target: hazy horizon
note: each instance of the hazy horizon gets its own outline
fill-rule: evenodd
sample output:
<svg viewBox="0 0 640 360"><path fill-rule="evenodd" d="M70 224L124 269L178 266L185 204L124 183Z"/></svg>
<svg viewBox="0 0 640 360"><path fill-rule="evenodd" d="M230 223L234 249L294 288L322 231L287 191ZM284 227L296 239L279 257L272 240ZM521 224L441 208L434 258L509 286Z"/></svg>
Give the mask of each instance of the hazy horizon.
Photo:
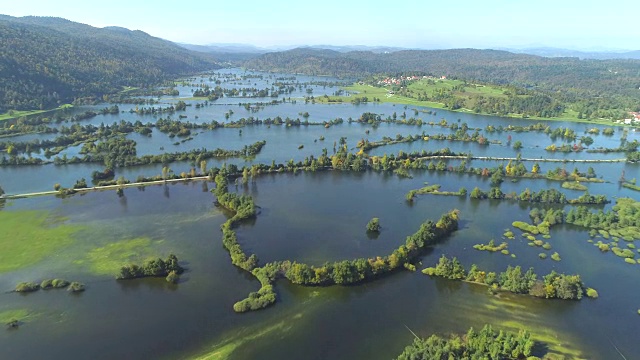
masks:
<svg viewBox="0 0 640 360"><path fill-rule="evenodd" d="M143 31L151 35L180 43L203 45L223 43L249 45L266 48L330 45L335 46L372 46L429 49L470 48L505 48L520 49L545 47L581 51L615 51L636 50L636 39L640 37L640 28L624 18L624 13L636 6L630 0L611 0L606 6L572 0L561 2L546 0L522 3L499 0L431 4L413 0L390 4L363 5L327 0L320 4L288 4L245 1L240 9L236 4L193 1L187 4L178 4L164 0L154 2L152 6L138 1L114 0L108 3L89 3L73 0L62 0L55 2L37 0L26 2L14 2L5 6L2 12L11 16L46 16L59 17L97 27L116 26Z"/></svg>

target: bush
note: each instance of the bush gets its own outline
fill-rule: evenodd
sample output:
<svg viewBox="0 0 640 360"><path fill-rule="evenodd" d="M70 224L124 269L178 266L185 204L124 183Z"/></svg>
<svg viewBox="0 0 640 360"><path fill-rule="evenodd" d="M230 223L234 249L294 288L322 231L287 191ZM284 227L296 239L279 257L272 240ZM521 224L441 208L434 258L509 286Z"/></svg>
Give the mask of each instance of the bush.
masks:
<svg viewBox="0 0 640 360"><path fill-rule="evenodd" d="M176 271L172 271L167 275L166 280L166 281L170 283L177 284L179 280L180 276L178 275Z"/></svg>
<svg viewBox="0 0 640 360"><path fill-rule="evenodd" d="M542 249L549 250L552 248L552 247L550 243L546 242L542 247L544 248Z"/></svg>
<svg viewBox="0 0 640 360"><path fill-rule="evenodd" d="M83 283L77 282L73 281L75 282L71 282L67 290L71 292L81 292L85 290L85 286Z"/></svg>
<svg viewBox="0 0 640 360"><path fill-rule="evenodd" d="M372 232L379 232L380 230L379 218L378 218L375 217L371 219L367 225L367 231Z"/></svg>
<svg viewBox="0 0 640 360"><path fill-rule="evenodd" d="M551 258L555 261L561 261L561 259L560 255L556 252L554 252L551 256Z"/></svg>
<svg viewBox="0 0 640 360"><path fill-rule="evenodd" d="M545 259L547 258L547 254L545 253L541 253L538 255L540 259Z"/></svg>
<svg viewBox="0 0 640 360"><path fill-rule="evenodd" d="M586 293L586 295L590 298L598 298L598 293L595 289L591 288L587 288Z"/></svg>
<svg viewBox="0 0 640 360"><path fill-rule="evenodd" d="M21 282L16 286L15 291L18 292L33 292L39 290L40 286L39 284L31 282Z"/></svg>
<svg viewBox="0 0 640 360"><path fill-rule="evenodd" d="M56 288L63 288L67 287L70 283L68 281L61 279L46 279L41 282L40 287L41 289L46 290Z"/></svg>

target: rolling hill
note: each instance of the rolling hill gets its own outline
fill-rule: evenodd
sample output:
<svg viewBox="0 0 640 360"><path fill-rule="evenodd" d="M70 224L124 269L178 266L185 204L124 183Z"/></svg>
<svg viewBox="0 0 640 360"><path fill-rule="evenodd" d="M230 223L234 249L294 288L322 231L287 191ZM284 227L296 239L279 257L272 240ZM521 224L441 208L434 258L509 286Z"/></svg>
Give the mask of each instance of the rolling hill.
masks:
<svg viewBox="0 0 640 360"><path fill-rule="evenodd" d="M0 114L10 109L23 110L51 108L84 97L98 97L121 90L125 86L143 87L158 84L182 75L219 68L211 55L187 50L171 42L151 36L141 31L134 31L117 27L97 28L59 18L43 17L25 17L19 18L0 15Z"/></svg>

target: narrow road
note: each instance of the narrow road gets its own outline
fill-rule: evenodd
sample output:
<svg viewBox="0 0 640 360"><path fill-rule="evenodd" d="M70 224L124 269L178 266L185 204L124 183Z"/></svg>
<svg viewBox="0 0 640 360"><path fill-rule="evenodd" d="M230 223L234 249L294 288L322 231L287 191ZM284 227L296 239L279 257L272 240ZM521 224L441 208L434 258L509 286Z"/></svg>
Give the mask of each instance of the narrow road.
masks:
<svg viewBox="0 0 640 360"><path fill-rule="evenodd" d="M120 185L113 185L89 187L85 188L75 189L75 193L82 193L94 191L113 190L120 188L124 188L144 186L155 185L171 183L208 180L208 175L184 179L176 179L162 180L147 182L139 182ZM8 195L8 194L3 195L0 199L13 199L33 197L39 196L56 195L60 193L57 191L45 191L43 192L38 192L19 194Z"/></svg>

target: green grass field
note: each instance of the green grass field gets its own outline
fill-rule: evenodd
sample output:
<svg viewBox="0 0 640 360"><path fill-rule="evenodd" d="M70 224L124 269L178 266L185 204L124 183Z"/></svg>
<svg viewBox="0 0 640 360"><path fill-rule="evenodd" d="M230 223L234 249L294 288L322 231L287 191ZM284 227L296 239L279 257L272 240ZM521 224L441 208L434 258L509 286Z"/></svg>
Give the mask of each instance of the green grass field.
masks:
<svg viewBox="0 0 640 360"><path fill-rule="evenodd" d="M43 211L0 211L0 247L0 273L12 271L35 264L52 254L74 243L73 235L83 227L79 226L63 224L58 220L53 225L48 213Z"/></svg>
<svg viewBox="0 0 640 360"><path fill-rule="evenodd" d="M341 88L353 94L350 96L319 96L315 97L315 101L319 103L349 103L357 97L362 97L367 96L370 102L374 97L383 102L428 107L436 109L447 109L443 103L428 101L420 101L411 97L401 96L396 94L390 95L387 88L356 84ZM472 108L478 96L489 97L506 98L505 89L498 86L484 85L475 85L471 84L466 87L464 92L457 91L453 94L465 98L466 106ZM424 80L419 80L408 85L407 90L413 94L424 93L430 94L439 89L451 90L454 86L463 84L463 82L458 80L438 80L433 85ZM525 118L531 120L554 121L565 121L592 124L613 125L620 126L607 119L578 119L578 112L568 109L561 116L548 118L530 116ZM451 111L469 113L476 113L468 108L463 108ZM522 114L512 114L505 117L523 119ZM478 113L485 115L491 115L493 114Z"/></svg>
<svg viewBox="0 0 640 360"><path fill-rule="evenodd" d="M70 104L64 104L57 108L48 110L36 110L22 111L12 110L6 113L0 115L0 121L15 119L20 117L33 115L46 113L64 109L71 108L74 106Z"/></svg>

